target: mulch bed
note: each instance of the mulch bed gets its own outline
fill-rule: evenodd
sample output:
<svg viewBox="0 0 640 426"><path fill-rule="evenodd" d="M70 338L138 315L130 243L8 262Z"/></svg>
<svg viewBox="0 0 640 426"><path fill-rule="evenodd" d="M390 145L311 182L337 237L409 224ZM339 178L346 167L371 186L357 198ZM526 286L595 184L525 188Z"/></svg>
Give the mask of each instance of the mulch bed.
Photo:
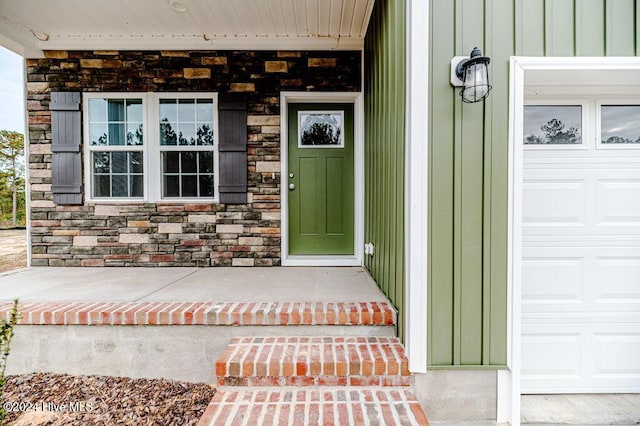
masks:
<svg viewBox="0 0 640 426"><path fill-rule="evenodd" d="M22 375L7 376L3 400L5 408L16 411L9 412L6 419L7 425L109 425L113 424L136 425L196 425L215 393L215 388L207 384L198 384L160 379L136 379L117 377L95 376L79 376L45 373L35 373Z"/></svg>

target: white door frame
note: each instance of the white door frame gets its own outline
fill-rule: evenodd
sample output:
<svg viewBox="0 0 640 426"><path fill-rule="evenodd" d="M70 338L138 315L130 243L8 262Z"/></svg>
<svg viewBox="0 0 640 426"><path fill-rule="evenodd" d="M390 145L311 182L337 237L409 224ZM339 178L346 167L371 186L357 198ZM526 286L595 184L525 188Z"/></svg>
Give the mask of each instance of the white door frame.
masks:
<svg viewBox="0 0 640 426"><path fill-rule="evenodd" d="M640 57L510 57L509 105L508 204L508 263L507 276L508 293L507 364L510 369L498 371L497 419L499 423L507 421L516 426L520 424L521 366L521 314L522 220L523 185L523 122L524 92L527 75L540 71L556 72L565 83L567 71L593 71L597 77L602 76L601 84L623 85L619 74L613 80L607 80L607 74L618 71L633 71L634 84L640 84ZM578 80L572 84L580 84ZM564 72L564 78L560 75Z"/></svg>
<svg viewBox="0 0 640 426"><path fill-rule="evenodd" d="M359 92L281 92L280 99L280 120L281 140L280 144L281 170L281 260L283 266L362 266L364 250L364 109L363 94ZM288 103L352 103L354 107L354 186L354 200L355 204L354 215L354 255L288 255L288 247L288 186Z"/></svg>

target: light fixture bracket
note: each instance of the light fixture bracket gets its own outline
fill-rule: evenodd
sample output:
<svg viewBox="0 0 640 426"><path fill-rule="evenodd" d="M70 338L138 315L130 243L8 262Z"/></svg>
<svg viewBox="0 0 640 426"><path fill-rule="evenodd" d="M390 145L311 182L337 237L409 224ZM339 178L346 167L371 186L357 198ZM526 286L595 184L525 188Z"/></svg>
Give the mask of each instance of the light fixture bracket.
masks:
<svg viewBox="0 0 640 426"><path fill-rule="evenodd" d="M458 64L470 58L467 56L456 56L451 59L451 67L450 82L452 86L457 87L463 87L465 82L459 77L457 72Z"/></svg>
<svg viewBox="0 0 640 426"><path fill-rule="evenodd" d="M464 56L457 56L451 59L450 76L450 82L452 86L464 88L460 93L463 99L463 102L472 103L478 102L486 97L491 89L488 76L487 67L491 60L491 57L482 56L481 50L476 46L468 57ZM482 65L480 69L484 69L484 79L486 82L482 85L471 85L472 91L468 91L469 87L465 87L465 74L469 68L477 64ZM482 88L478 99L476 88ZM473 97L468 96L469 93L473 93Z"/></svg>

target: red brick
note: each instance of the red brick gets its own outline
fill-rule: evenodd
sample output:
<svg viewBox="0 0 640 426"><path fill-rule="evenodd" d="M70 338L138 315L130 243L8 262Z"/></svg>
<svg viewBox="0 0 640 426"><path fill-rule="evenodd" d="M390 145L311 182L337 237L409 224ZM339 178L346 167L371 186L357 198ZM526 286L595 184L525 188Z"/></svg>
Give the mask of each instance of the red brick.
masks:
<svg viewBox="0 0 640 426"><path fill-rule="evenodd" d="M85 259L81 260L81 266L92 267L103 267L105 263L106 262L102 259Z"/></svg>
<svg viewBox="0 0 640 426"><path fill-rule="evenodd" d="M206 240L180 240L180 245L185 246L202 246L206 245Z"/></svg>
<svg viewBox="0 0 640 426"><path fill-rule="evenodd" d="M150 255L150 261L153 262L173 262L175 258L176 257L172 254L153 254L155 255Z"/></svg>
<svg viewBox="0 0 640 426"><path fill-rule="evenodd" d="M212 204L208 203L197 203L193 204L185 204L185 211L190 212L207 212L212 211Z"/></svg>
<svg viewBox="0 0 640 426"><path fill-rule="evenodd" d="M305 324L310 325L317 324L320 320L325 323L326 319L321 311L331 308L331 304L317 304L281 302L253 304L249 303L222 303L210 302L188 303L176 302L168 308L173 322L182 321L174 318L185 318L186 324L200 324L215 323L227 325L235 324L240 325L252 325ZM113 308L120 312L128 312L129 318L136 318L139 324L144 324L146 312L152 309L158 310L159 302L134 303L122 302ZM63 301L58 302L49 302L38 305L30 301L24 305L30 309L36 306L47 312L55 312L70 303ZM84 259L83 266L93 265L98 266L104 266L104 259ZM341 303L332 306L342 312L350 311L353 307L353 303ZM385 303L372 302L371 306L376 305L381 312L392 311L392 307ZM118 260L131 255L104 255L105 259ZM151 255L158 261L164 260L173 255L156 255ZM81 311L92 304L81 304L77 311ZM0 309L0 319L4 313Z"/></svg>

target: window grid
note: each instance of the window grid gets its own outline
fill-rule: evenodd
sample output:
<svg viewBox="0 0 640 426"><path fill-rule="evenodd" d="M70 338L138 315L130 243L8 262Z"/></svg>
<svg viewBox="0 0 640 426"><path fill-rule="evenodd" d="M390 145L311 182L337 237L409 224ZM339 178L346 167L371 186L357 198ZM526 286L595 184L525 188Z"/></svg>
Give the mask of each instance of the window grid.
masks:
<svg viewBox="0 0 640 426"><path fill-rule="evenodd" d="M203 155L211 151L167 151L163 153L163 169L168 162L167 157L170 153L177 153L178 172L167 172L163 170L163 183L164 188L163 192L164 198L172 198L205 197L209 197L213 196L213 178L214 180L213 154L209 160L202 160ZM195 172L189 171L184 171L184 154L195 153ZM185 195L184 191L187 178L195 178L196 183L196 195ZM168 192L168 182L171 177L177 178L178 186L178 195L166 195ZM211 164L210 168L211 172L204 170L202 166L203 161L207 161ZM207 184L207 179L211 179L208 183L211 187L210 191L203 191L203 187Z"/></svg>
<svg viewBox="0 0 640 426"><path fill-rule="evenodd" d="M143 109L142 99L138 98L92 98L89 103L89 114L90 142L92 146L139 146L143 144L143 132L142 111L137 113L132 109L137 108ZM98 130L102 130L97 142L94 140ZM118 105L122 105L122 110L118 111ZM130 114L134 117L130 119ZM139 114L139 118L135 116Z"/></svg>
<svg viewBox="0 0 640 426"><path fill-rule="evenodd" d="M94 151L92 158L94 186L93 187L93 196L97 198L105 197L118 198L141 198L144 192L143 187L144 169L142 161L142 155L141 152L138 159L134 157L139 152L128 152L118 151L114 152ZM123 172L114 172L116 160L113 157L118 154L124 154L126 159L124 163L126 168ZM96 164L100 155L105 155L106 162L108 165L106 168L107 172L96 171ZM122 180L123 177L125 181L125 185L119 184L127 192L123 195L119 195L123 190L114 190L115 183ZM102 193L105 177L108 191ZM140 172L133 169L134 162L138 163Z"/></svg>
<svg viewBox="0 0 640 426"><path fill-rule="evenodd" d="M156 202L166 199L173 201L218 201L218 153L217 128L218 122L217 93L138 93L134 95L130 93L84 93L84 118L85 182L87 182L87 201L93 201L123 203L128 200ZM211 129L206 129L207 141L197 141L190 145L163 145L160 132L160 103L171 99L176 103L192 104L196 105L202 101L202 111L208 111L207 118L203 119L201 110L199 115L188 121L181 116L192 130L186 132L185 139L196 140L198 135L196 126L208 125ZM179 179L187 180L184 185L191 185L193 192L181 190L176 197L163 197L164 178L163 169L164 165L163 154L176 151L180 155L191 151L196 155L197 167L192 171L180 169L168 176L177 175ZM126 170L126 178L120 178L125 172L120 173L102 169L94 171L94 155L109 154L118 152L126 153L128 159L137 152L139 156L141 169L133 172L129 163ZM126 111L111 117L111 124L129 123L129 133L143 125L138 138L109 138L108 129L109 118L107 108L109 101L124 103ZM96 176L100 179L108 179L109 189L100 190L97 186ZM98 114L92 113L92 104L103 102ZM91 134L91 126L97 124L101 127L97 137L95 131ZM138 110L129 115L129 105L137 105ZM102 143L92 142L104 134ZM142 195L138 197L140 185L140 178L142 178ZM211 165L206 170L201 167L206 162ZM210 157L199 159L205 153L210 153ZM127 196L114 197L114 193ZM126 186L126 194L121 191ZM121 183L126 179L126 185Z"/></svg>
<svg viewBox="0 0 640 426"><path fill-rule="evenodd" d="M213 98L187 97L176 98L172 97L159 99L158 119L160 136L161 169L162 177L161 199L209 198L214 196L215 167L214 154L216 148L215 139L216 135L214 129L216 105ZM201 170L204 157L210 157L206 160L211 166L208 170ZM190 154L194 156L190 159L194 164L186 170L185 163ZM168 169L170 156L177 165L177 169Z"/></svg>
<svg viewBox="0 0 640 426"><path fill-rule="evenodd" d="M143 97L108 94L99 94L88 99L87 124L89 140L88 147L89 154L88 159L90 172L88 178L91 183L91 196L96 199L107 200L143 199L145 195L144 175L145 171L144 163L145 157L144 111L145 105ZM133 171L132 166L134 159L139 166L139 171ZM97 162L102 156L103 165Z"/></svg>

